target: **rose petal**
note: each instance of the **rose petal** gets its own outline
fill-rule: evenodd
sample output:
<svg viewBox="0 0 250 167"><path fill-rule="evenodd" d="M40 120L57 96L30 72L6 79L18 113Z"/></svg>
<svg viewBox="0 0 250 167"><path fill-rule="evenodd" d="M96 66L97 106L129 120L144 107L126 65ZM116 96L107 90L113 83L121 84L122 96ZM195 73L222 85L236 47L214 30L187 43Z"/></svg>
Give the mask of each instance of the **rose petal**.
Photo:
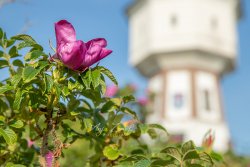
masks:
<svg viewBox="0 0 250 167"><path fill-rule="evenodd" d="M86 45L86 46L88 50L91 46L95 45L98 45L104 48L105 47L107 46L107 42L106 39L102 38L95 38L97 39L93 39L87 42Z"/></svg>
<svg viewBox="0 0 250 167"><path fill-rule="evenodd" d="M55 24L56 39L57 43L57 48L60 44L65 43L72 42L76 41L76 34L74 28L69 22L65 20L62 20L56 23Z"/></svg>
<svg viewBox="0 0 250 167"><path fill-rule="evenodd" d="M75 70L79 68L81 66L84 59L84 56L86 52L86 47L82 40L81 42L79 39L79 41L71 42L72 43L61 44L57 49L57 51L59 55L60 60L68 67L71 69Z"/></svg>
<svg viewBox="0 0 250 167"><path fill-rule="evenodd" d="M103 48L100 54L100 59L99 60L103 59L104 58L113 52L111 51L113 50L109 50L105 48Z"/></svg>
<svg viewBox="0 0 250 167"><path fill-rule="evenodd" d="M100 56L101 50L102 52L102 47L98 45L92 45L87 51L83 62L82 65L86 67L88 67L97 62L101 59Z"/></svg>
<svg viewBox="0 0 250 167"><path fill-rule="evenodd" d="M112 53L112 50L109 50L105 48L103 48L99 45L92 45L87 51L85 57L84 62L83 60L82 66L87 67L88 67L99 61L107 56L111 53Z"/></svg>

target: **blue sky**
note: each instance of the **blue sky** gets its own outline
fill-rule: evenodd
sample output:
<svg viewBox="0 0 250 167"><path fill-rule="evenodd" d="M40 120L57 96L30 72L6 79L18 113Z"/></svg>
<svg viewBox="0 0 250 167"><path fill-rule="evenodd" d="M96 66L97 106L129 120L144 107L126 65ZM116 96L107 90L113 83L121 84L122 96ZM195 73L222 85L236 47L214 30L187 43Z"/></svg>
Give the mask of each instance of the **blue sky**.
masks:
<svg viewBox="0 0 250 167"><path fill-rule="evenodd" d="M49 48L48 39L52 40L55 46L54 23L61 19L66 19L73 24L77 32L77 38L86 41L96 37L105 37L108 41L108 47L114 51L112 55L102 61L101 64L112 70L121 85L128 83L137 83L142 93L146 86L146 79L140 76L137 71L128 64L128 25L126 16L124 11L126 7L133 0L73 0L69 1L63 0L32 0L17 0L17 2L12 4L7 5L0 9L0 26L6 31L8 36L11 36L21 32L25 27L27 20L31 25L26 33L34 37L36 41L43 45L47 52L52 52ZM238 25L239 39L239 57L236 71L224 77L222 81L222 87L224 95L224 107L226 111L226 118L229 124L233 144L237 153L250 154L250 12L250 1L244 0L243 2L244 16L240 21ZM4 73L0 73L0 80L8 75Z"/></svg>

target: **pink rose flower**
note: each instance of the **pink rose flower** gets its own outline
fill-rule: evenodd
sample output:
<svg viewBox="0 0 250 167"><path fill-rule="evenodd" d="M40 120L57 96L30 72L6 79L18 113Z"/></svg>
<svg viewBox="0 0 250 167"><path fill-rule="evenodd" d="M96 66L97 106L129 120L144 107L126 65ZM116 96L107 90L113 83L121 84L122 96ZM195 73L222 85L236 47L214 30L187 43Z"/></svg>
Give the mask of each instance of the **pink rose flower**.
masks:
<svg viewBox="0 0 250 167"><path fill-rule="evenodd" d="M137 100L140 105L142 106L146 106L147 105L149 101L148 98L144 97L139 97L141 98L137 98L139 99Z"/></svg>
<svg viewBox="0 0 250 167"><path fill-rule="evenodd" d="M105 94L106 97L113 97L115 94L116 96L116 94L118 91L118 87L115 85L110 85L112 86L107 86L107 88Z"/></svg>
<svg viewBox="0 0 250 167"><path fill-rule="evenodd" d="M85 70L95 63L99 61L107 56L112 53L112 50L110 50L106 49L107 43L107 41L103 38L99 38L93 39L85 43L83 41L79 40L76 39L76 33L74 28L69 22L65 20L58 21L60 22L55 23L55 29L57 46L56 53L52 58L52 60L55 59L59 59L64 65L73 70L79 71L83 71Z"/></svg>
<svg viewBox="0 0 250 167"><path fill-rule="evenodd" d="M52 151L49 151L45 156L46 166L48 167L52 167L53 163L54 155Z"/></svg>

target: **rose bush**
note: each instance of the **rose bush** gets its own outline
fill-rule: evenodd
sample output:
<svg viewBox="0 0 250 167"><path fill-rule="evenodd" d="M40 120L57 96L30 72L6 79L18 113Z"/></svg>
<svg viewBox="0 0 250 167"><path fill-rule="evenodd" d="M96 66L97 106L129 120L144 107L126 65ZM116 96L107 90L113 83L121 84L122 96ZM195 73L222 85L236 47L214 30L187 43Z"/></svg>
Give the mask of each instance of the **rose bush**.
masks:
<svg viewBox="0 0 250 167"><path fill-rule="evenodd" d="M153 138L156 138L158 133L168 133L163 127L157 124L144 124L138 118L136 113L128 105L135 100L133 96L126 94L123 96L105 96L106 88L106 81L108 78L117 86L117 81L111 72L107 69L101 66L89 67L110 54L111 50L106 49L107 41L102 38L95 39L86 43L76 39L74 27L68 22L64 20L55 23L56 37L57 42L56 51L51 58L35 40L31 37L23 34L12 37L8 39L5 32L0 29L0 67L4 72L9 71L9 77L0 82L0 164L7 167L34 166L42 166L47 167L60 165L60 159L63 159L65 149L70 149L72 144L78 140L83 139L89 142L92 151L87 157L83 157L88 160L85 166L146 166L213 166L214 162L210 155L203 150L197 149L191 141L178 146L171 146L167 145L160 150L154 151L141 140L140 135L147 134Z"/></svg>

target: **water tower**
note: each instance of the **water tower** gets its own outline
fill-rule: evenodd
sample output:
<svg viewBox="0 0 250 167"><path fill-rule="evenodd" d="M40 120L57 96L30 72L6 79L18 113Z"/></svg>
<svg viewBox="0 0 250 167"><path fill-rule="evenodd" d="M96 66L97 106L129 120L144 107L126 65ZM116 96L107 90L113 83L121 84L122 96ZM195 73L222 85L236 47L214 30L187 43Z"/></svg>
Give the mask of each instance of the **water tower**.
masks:
<svg viewBox="0 0 250 167"><path fill-rule="evenodd" d="M129 60L132 65L138 69L140 73L149 79L148 89L155 94L154 107L154 111L147 119L148 122L160 123L166 127L169 132L186 140L190 139L194 140L196 144L200 145L204 134L210 129L215 131L216 140L214 146L216 150L223 151L227 151L230 140L229 132L225 118L223 108L220 84L221 78L226 74L234 70L237 53L237 22L241 15L240 0L137 0L128 8L129 26Z"/></svg>

